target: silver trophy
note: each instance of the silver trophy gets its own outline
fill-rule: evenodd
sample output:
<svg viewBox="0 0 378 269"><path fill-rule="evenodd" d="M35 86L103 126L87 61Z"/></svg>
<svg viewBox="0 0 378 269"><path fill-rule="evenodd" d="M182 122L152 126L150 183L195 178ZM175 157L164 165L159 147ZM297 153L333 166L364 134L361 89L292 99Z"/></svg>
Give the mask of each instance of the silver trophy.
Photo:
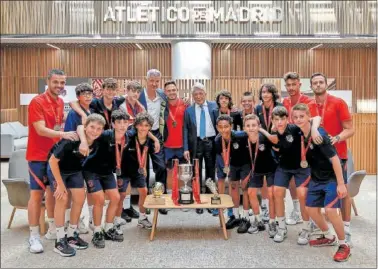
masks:
<svg viewBox="0 0 378 269"><path fill-rule="evenodd" d="M211 198L211 204L217 205L221 204L221 199L218 193L217 187L215 182L210 178L208 178L205 183L206 185L214 195Z"/></svg>
<svg viewBox="0 0 378 269"><path fill-rule="evenodd" d="M179 179L183 181L184 185L181 189L180 187L179 196L179 203L182 204L190 204L194 203L193 196L192 188L187 185L188 182L192 180L193 171L192 170L192 165L190 164L182 164L178 165L179 170L178 173Z"/></svg>

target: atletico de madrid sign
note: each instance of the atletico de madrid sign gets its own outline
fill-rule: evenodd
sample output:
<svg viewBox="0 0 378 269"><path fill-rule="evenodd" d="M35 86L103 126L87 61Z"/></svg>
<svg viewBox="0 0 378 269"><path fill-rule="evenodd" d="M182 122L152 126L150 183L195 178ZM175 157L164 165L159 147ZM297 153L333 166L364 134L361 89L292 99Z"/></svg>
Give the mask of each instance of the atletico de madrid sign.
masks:
<svg viewBox="0 0 378 269"><path fill-rule="evenodd" d="M250 8L242 7L235 8L231 6L228 8L222 7L216 10L212 7L195 7L191 8L185 7L172 7L164 8L145 6L131 7L117 6L113 7L109 6L105 12L104 21L123 22L122 21L143 23L160 21L163 22L175 22L179 21L184 23L189 21L197 23L216 22L237 22L274 23L281 22L283 18L283 13L281 8L277 7L269 7L265 8L257 7Z"/></svg>

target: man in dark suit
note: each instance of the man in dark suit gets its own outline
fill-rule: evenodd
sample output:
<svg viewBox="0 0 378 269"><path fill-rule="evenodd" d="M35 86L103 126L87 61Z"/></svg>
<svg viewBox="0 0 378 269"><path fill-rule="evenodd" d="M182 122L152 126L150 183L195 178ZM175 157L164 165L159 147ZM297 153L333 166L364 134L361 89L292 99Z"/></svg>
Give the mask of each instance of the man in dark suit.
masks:
<svg viewBox="0 0 378 269"><path fill-rule="evenodd" d="M206 101L206 93L204 85L200 83L195 83L192 87L192 96L195 103L186 109L184 117L184 156L187 162L196 158L199 159L199 168L202 172L202 162L205 161L205 166L206 178L215 179L215 162L214 141L216 133L216 120L214 114L212 111L217 108L217 103L210 101ZM198 209L195 211L199 214L203 214L203 209ZM202 174L200 171L200 184L202 190Z"/></svg>

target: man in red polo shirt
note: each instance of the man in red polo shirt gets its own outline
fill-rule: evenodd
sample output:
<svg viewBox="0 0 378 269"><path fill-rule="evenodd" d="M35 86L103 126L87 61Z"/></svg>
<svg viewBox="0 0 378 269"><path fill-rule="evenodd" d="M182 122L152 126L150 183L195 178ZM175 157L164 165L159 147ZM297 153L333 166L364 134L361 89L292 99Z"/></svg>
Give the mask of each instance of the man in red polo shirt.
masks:
<svg viewBox="0 0 378 269"><path fill-rule="evenodd" d="M167 182L172 182L172 160L178 158L180 163L185 162L183 146L183 128L184 116L185 110L187 106L183 100L178 97L178 90L175 81L167 81L164 86L164 92L167 97L168 101L168 112L166 109L164 115L165 119L164 134L164 147L165 159L168 170Z"/></svg>
<svg viewBox="0 0 378 269"><path fill-rule="evenodd" d="M351 113L350 115L347 104L340 98L331 95L327 93L327 79L325 75L321 73L314 73L311 77L310 81L311 87L315 95L315 100L314 100L308 104L310 111L312 117L317 116L321 116L322 120L321 124L330 136L331 142L335 147L342 164L344 180L345 184L347 184L347 145L346 140L354 135L354 132ZM350 230L351 210L351 201L348 194L342 201L341 213L343 218L346 241L351 246L351 234Z"/></svg>
<svg viewBox="0 0 378 269"><path fill-rule="evenodd" d="M26 156L29 165L30 183L30 198L28 204L28 217L30 230L29 247L30 253L38 253L43 252L39 231L39 220L41 205L45 190L46 192L46 204L49 226L49 230L46 237L49 239L56 239L56 235L54 217L54 199L53 194L48 186L47 172L46 170L48 153L56 142L61 138L73 140L78 139L76 132L61 132L61 126L64 115L64 104L62 99L58 97L60 91L64 89L66 78L65 73L61 70L53 69L49 72L47 82L48 88L46 92L33 98L28 108L28 119L29 135Z"/></svg>
<svg viewBox="0 0 378 269"><path fill-rule="evenodd" d="M283 105L287 110L289 115L288 120L289 123L293 123L291 111L296 104L301 103L308 104L313 99L305 95L300 92L301 83L299 74L295 72L289 72L284 75L285 86L289 95L283 99ZM295 225L295 224L303 222L300 211L300 206L298 198L297 198L295 182L293 177L290 182L289 188L293 203L293 210L286 219L286 224L291 225Z"/></svg>

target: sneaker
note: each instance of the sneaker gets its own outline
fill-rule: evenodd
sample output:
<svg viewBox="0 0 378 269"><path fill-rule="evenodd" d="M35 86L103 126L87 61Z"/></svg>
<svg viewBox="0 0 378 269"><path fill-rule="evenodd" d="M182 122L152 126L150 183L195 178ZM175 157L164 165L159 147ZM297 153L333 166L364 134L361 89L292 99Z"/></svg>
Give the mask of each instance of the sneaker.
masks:
<svg viewBox="0 0 378 269"><path fill-rule="evenodd" d="M347 244L344 244L340 245L337 251L334 256L334 261L341 262L343 262L348 261L348 260L351 255L350 250L350 246L347 245Z"/></svg>
<svg viewBox="0 0 378 269"><path fill-rule="evenodd" d="M125 220L127 224L128 223L132 221L132 218L130 217L125 209L123 209L121 214L121 218Z"/></svg>
<svg viewBox="0 0 378 269"><path fill-rule="evenodd" d="M259 232L259 231L263 231L265 230L265 226L263 222L261 220L259 221L258 222L256 218L251 224L250 228L248 229L248 233L253 234L255 234Z"/></svg>
<svg viewBox="0 0 378 269"><path fill-rule="evenodd" d="M254 214L252 209L249 209L249 216L253 216Z"/></svg>
<svg viewBox="0 0 378 269"><path fill-rule="evenodd" d="M167 209L160 209L158 210L160 214L165 215L169 214L168 213Z"/></svg>
<svg viewBox="0 0 378 269"><path fill-rule="evenodd" d="M142 228L148 229L152 229L152 225L150 221L149 221L147 217L143 219L139 219L138 222L138 226Z"/></svg>
<svg viewBox="0 0 378 269"><path fill-rule="evenodd" d="M298 241L297 239L297 244L302 245L307 245L309 243L310 231L306 229L302 229L300 233L299 234Z"/></svg>
<svg viewBox="0 0 378 269"><path fill-rule="evenodd" d="M219 210L217 209L213 209L212 212L212 216L218 216L219 214Z"/></svg>
<svg viewBox="0 0 378 269"><path fill-rule="evenodd" d="M132 205L130 205L130 208L122 210L130 217L133 218L139 218L139 212L134 209Z"/></svg>
<svg viewBox="0 0 378 269"><path fill-rule="evenodd" d="M120 225L118 226L126 225L126 220L122 218L115 218L114 221L114 225Z"/></svg>
<svg viewBox="0 0 378 269"><path fill-rule="evenodd" d="M234 214L233 216L230 217L226 224L226 229L232 229L239 226L240 224L240 218L235 218Z"/></svg>
<svg viewBox="0 0 378 269"><path fill-rule="evenodd" d="M278 243L283 242L284 240L287 236L287 228L283 229L282 228L278 228L277 232L274 237L273 240Z"/></svg>
<svg viewBox="0 0 378 269"><path fill-rule="evenodd" d="M89 227L93 232L95 228L95 227L92 219L91 221L90 219L89 223Z"/></svg>
<svg viewBox="0 0 378 269"><path fill-rule="evenodd" d="M45 235L45 238L49 240L56 240L57 238L57 234L55 229L53 230L48 229L48 230Z"/></svg>
<svg viewBox="0 0 378 269"><path fill-rule="evenodd" d="M321 230L318 227L312 220L310 223L310 226L311 230L310 237L313 236L318 236L323 234Z"/></svg>
<svg viewBox="0 0 378 269"><path fill-rule="evenodd" d="M105 232L104 231L104 236L105 240L110 240L118 242L122 242L124 240L123 233L121 234L119 234L116 227L114 227Z"/></svg>
<svg viewBox="0 0 378 269"><path fill-rule="evenodd" d="M79 221L78 230L80 234L87 234L89 231L86 226L84 222L84 217L85 216L81 217Z"/></svg>
<svg viewBox="0 0 378 269"><path fill-rule="evenodd" d="M289 225L295 225L299 223L302 223L303 221L301 214L301 213L294 210L293 210L288 218L286 218L286 224Z"/></svg>
<svg viewBox="0 0 378 269"><path fill-rule="evenodd" d="M251 224L249 220L245 218L242 218L239 226L237 230L237 233L242 233L240 234L247 233L249 228L250 228Z"/></svg>
<svg viewBox="0 0 378 269"><path fill-rule="evenodd" d="M78 233L75 231L73 236L72 237L68 237L67 240L68 244L72 247L76 249L84 249L88 248L88 243L83 240L79 237L79 233Z"/></svg>
<svg viewBox="0 0 378 269"><path fill-rule="evenodd" d="M353 246L353 244L351 240L351 234L346 232L345 235L345 239L346 245L347 243L349 247L352 248Z"/></svg>
<svg viewBox="0 0 378 269"><path fill-rule="evenodd" d="M114 225L114 226L116 230L119 235L123 235L123 230L121 229L121 225L118 224Z"/></svg>
<svg viewBox="0 0 378 269"><path fill-rule="evenodd" d="M269 211L267 207L261 207L262 215L261 213L262 217L262 221L265 223L268 223L270 218L269 213Z"/></svg>
<svg viewBox="0 0 378 269"><path fill-rule="evenodd" d="M55 245L54 251L64 257L68 257L73 256L76 254L76 250L68 244L67 239L66 237L63 238L59 240L56 240Z"/></svg>
<svg viewBox="0 0 378 269"><path fill-rule="evenodd" d="M321 236L315 239L309 241L310 246L318 247L327 246L332 246L337 244L336 236L333 236L332 240L324 236L324 234L321 235Z"/></svg>
<svg viewBox="0 0 378 269"><path fill-rule="evenodd" d="M38 236L31 236L29 239L29 251L32 253L41 253L44 251L39 234Z"/></svg>
<svg viewBox="0 0 378 269"><path fill-rule="evenodd" d="M103 232L97 232L93 234L92 242L95 247L98 248L103 248L105 247L105 243L104 236Z"/></svg>
<svg viewBox="0 0 378 269"><path fill-rule="evenodd" d="M270 238L274 238L275 234L276 236L277 230L277 224L274 220L274 222L269 222L268 227L268 233Z"/></svg>

